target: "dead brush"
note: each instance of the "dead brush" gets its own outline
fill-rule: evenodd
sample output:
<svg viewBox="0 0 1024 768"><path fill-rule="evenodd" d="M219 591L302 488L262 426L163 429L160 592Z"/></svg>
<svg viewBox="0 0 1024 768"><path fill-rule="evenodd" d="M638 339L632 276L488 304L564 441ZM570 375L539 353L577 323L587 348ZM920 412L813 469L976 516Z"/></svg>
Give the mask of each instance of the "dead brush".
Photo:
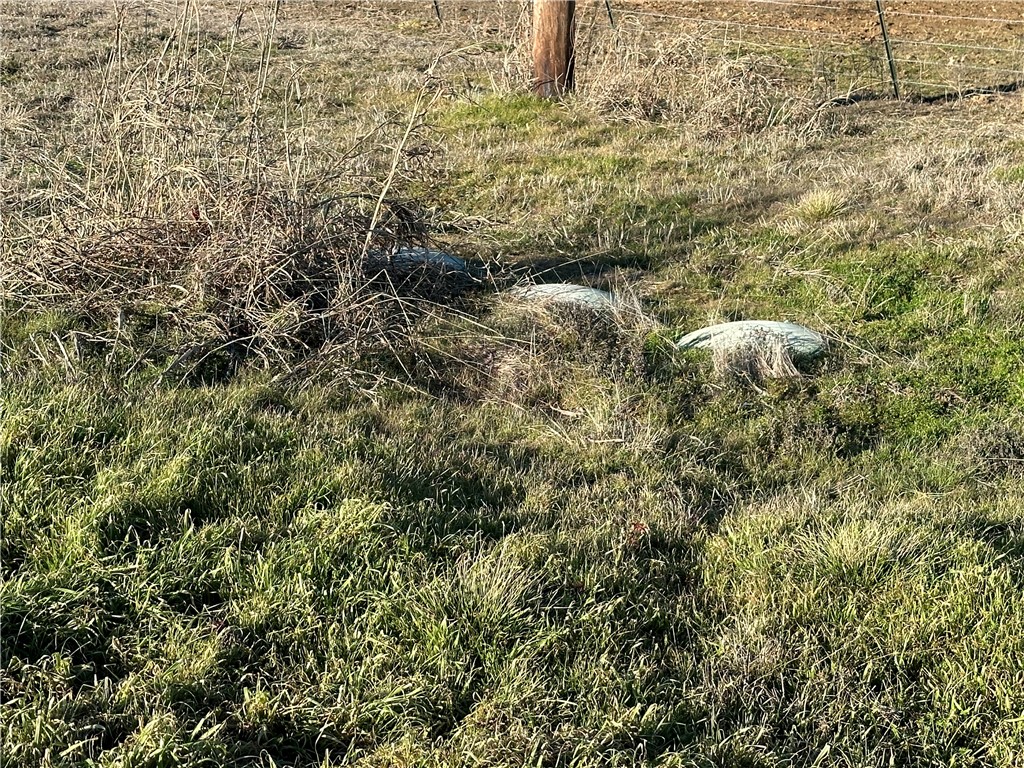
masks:
<svg viewBox="0 0 1024 768"><path fill-rule="evenodd" d="M476 363L464 366L464 371L473 375L467 385L479 399L525 408L537 406L557 411L567 391L566 382L593 376L607 377L616 382L635 381L648 375L648 362L644 353L646 339L655 326L652 320L637 312L600 310L569 304L535 304L503 296L493 303L485 320L488 332L476 334L459 357Z"/></svg>
<svg viewBox="0 0 1024 768"><path fill-rule="evenodd" d="M3 196L8 215L0 224L0 282L6 311L33 313L57 310L76 319L97 343L119 348L137 364L147 359L175 374L214 364L223 374L245 363L284 372L315 356L329 356L351 369L363 355L395 354L409 343L411 329L424 315L449 309L473 284L427 265L397 268L387 256L400 246L429 244L437 215L400 192L414 179L432 175L417 149L430 73L407 119L387 118L342 150L315 146L294 81L282 82L271 55L281 2L238 12L226 49L208 45L197 4L183 6L160 49L130 43L134 6L120 8L106 70L83 99L81 114L64 128L73 139L28 150L17 182L32 194ZM243 17L255 25L256 35L243 32Z"/></svg>
<svg viewBox="0 0 1024 768"><path fill-rule="evenodd" d="M646 456L661 445L665 434L654 425L650 410L638 392L645 391L660 369L652 366L648 351L653 322L640 315L561 304L543 306L527 305L503 298L486 318L486 331L478 327L457 346L456 365L449 369L460 377L462 393L478 403L488 403L500 409L540 415L543 432L572 445L614 444Z"/></svg>
<svg viewBox="0 0 1024 768"><path fill-rule="evenodd" d="M647 34L641 24L619 37L618 47L608 46L604 57L594 62L581 92L581 99L603 113L624 119L646 121L666 118L679 120L701 138L715 139L781 128L809 134L828 129L834 120L834 114L819 108L821 96L774 73L779 71L776 58L763 55L723 56L714 50L710 41L696 36L679 36L669 41Z"/></svg>
<svg viewBox="0 0 1024 768"><path fill-rule="evenodd" d="M469 286L425 265L422 269L393 272L386 264L371 267L361 255L370 215L361 197L315 202L290 197L286 191L237 189L222 197L215 221L195 209L183 219L159 222L150 221L121 229L39 241L27 258L0 261L0 278L25 309L40 311L58 306L98 327L158 320L174 339L172 354L193 361L217 352L255 361L267 369L291 365L303 357L330 348L335 351L399 346L425 308L451 301ZM408 206L389 207L371 240L375 248L385 252L399 242L408 242L421 228Z"/></svg>

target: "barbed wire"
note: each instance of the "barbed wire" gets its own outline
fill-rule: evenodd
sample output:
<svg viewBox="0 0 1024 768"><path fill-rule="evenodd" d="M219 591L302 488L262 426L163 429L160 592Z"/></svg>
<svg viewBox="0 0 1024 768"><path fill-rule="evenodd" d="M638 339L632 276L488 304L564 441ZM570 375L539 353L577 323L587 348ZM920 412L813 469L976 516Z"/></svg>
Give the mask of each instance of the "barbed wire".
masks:
<svg viewBox="0 0 1024 768"><path fill-rule="evenodd" d="M843 3L858 6L869 6L874 13L874 0L828 0L808 3L804 0L658 0L659 4L696 5L720 5L730 3L738 5L746 5L759 3L792 6L804 5L835 10L841 8ZM347 5L381 6L407 4L420 5L431 4L433 0L346 0ZM466 5L474 3L488 5L526 5L531 0L494 0L442 0L447 5ZM931 5L943 3L963 5L966 0L916 0ZM1003 3L1019 7L1022 0L984 0L984 4ZM583 0L551 0L555 2L575 2L581 5ZM304 0L312 5L319 0ZM619 0L616 4L620 7L625 0ZM927 17L934 14L919 14ZM970 18L990 18L988 17L966 17ZM1019 19L1010 21L1017 23ZM896 12L889 9L888 13Z"/></svg>
<svg viewBox="0 0 1024 768"><path fill-rule="evenodd" d="M798 0L714 0L715 4L720 4L728 2L734 2L738 5L761 5L784 6L788 8L809 8L814 9L837 10L838 6L809 2L802 2ZM689 5L708 4L709 0L660 0L664 3L675 2L680 5ZM863 9L869 14L874 15L874 9L866 7ZM863 3L865 0L854 0L854 2Z"/></svg>
<svg viewBox="0 0 1024 768"><path fill-rule="evenodd" d="M925 64L930 64L966 70L1021 75L1024 71L1024 67L1013 69L1009 69L1000 67L983 65L972 65L959 62L952 65L925 59L894 58L897 63L905 63L918 65Z"/></svg>
<svg viewBox="0 0 1024 768"><path fill-rule="evenodd" d="M1024 25L1024 17L1016 19L1012 19L989 17L981 17L957 15L929 14L895 10L887 10L886 14L890 16L898 16L924 18L934 20L950 20L980 22L986 22L1006 24L1019 24Z"/></svg>
<svg viewBox="0 0 1024 768"><path fill-rule="evenodd" d="M952 72L984 73L989 76L1006 75L1018 78L1024 75L1024 66L1011 69L1006 61L982 64L965 61L943 61L926 55L929 49L940 51L983 52L1003 54L1024 59L1024 49L984 44L891 38L893 46L908 45L912 50L894 58L894 63L921 72ZM854 48L855 44L839 32L829 33L818 30L769 24L760 24L753 21L692 16L626 7L619 8L619 16L642 16L677 20L697 24L713 24L717 26L731 26L783 35L808 35L820 40L830 40L831 48L813 50L813 55L840 56L845 54L844 48ZM889 10L886 15L903 15L916 18L949 20L954 18L974 22L1024 24L1024 18L1018 21L1001 17L967 16L954 16L950 14L929 14ZM854 8L850 4L827 6L820 3L789 3L784 0L749 0L749 2L796 7L813 7L817 10L841 11L847 13ZM924 78L913 79L897 78L909 86L949 89L957 87L952 82L937 82ZM765 50L776 48L783 52L807 52L807 46L792 46L776 40L759 45ZM870 0L848 0L859 4L856 8L865 10L865 16L874 16L876 9L867 6ZM674 5L688 10L695 7L691 0L675 0ZM937 79L942 80L950 75L942 75ZM957 77L957 81L964 81L965 77Z"/></svg>
<svg viewBox="0 0 1024 768"><path fill-rule="evenodd" d="M703 40L737 52L754 51L780 55L761 63L767 67L818 76L826 72L834 84L844 79L862 81L870 75L879 83L887 82L877 6L873 0L660 0L655 7L633 0L610 0L615 15L604 16L605 0L579 1L577 16L590 39L586 58L602 36L615 35L621 45L622 36L644 30L624 22L661 21L719 31ZM897 34L888 39L894 50L893 62L910 76L898 76L899 82L913 88L924 88L955 92L967 89L964 83L988 77L1024 78L1024 46L1003 46L982 38L973 40L914 39L923 24L910 25L903 20L956 21L975 26L1007 25L1024 27L1024 4L1018 0L986 0L985 6L997 12L991 16L953 13L963 6L963 0L920 0L917 4L885 9L884 14ZM522 18L527 0L438 0L458 18L460 12L502 15L515 8ZM350 0L357 8L420 6L433 15L433 0ZM782 8L793 12L787 23L777 23ZM1021 9L1021 18L1011 18L1010 8ZM879 26L877 30L863 29L868 20ZM989 63L977 61L986 53L992 55ZM840 21L856 23L856 30L842 25ZM732 15L742 9L749 12L738 18ZM949 25L937 24L940 35ZM798 45L797 40L809 41L807 45ZM939 58L956 55L957 60ZM802 23L814 19L814 26Z"/></svg>
<svg viewBox="0 0 1024 768"><path fill-rule="evenodd" d="M943 48L971 50L1012 53L1019 55L1024 55L1024 46L1017 48L1009 48L959 43L949 43L932 41L912 40L897 38L891 39L894 44Z"/></svg>
<svg viewBox="0 0 1024 768"><path fill-rule="evenodd" d="M732 2L737 6L767 6L833 11L862 11L867 17L874 17L876 13L872 0L831 0L831 5L820 2L803 2L799 0L712 0L658 0L662 4L672 4L682 7L699 8L706 5L722 6ZM900 16L932 19L989 22L1003 24L1024 25L1024 12L1020 18L994 17L928 13L891 9L886 11L886 16ZM382 8L391 5L412 5L433 8L432 0L348 0L355 6ZM505 4L499 0L440 0L440 5L457 6L474 5L498 9ZM639 11L632 8L631 13L670 18L681 18L670 14L664 14L653 11ZM1020 6L1020 0L986 0L986 3L1004 2ZM927 0L931 4L946 2L962 4L963 0ZM627 10L620 0L613 4L620 10ZM709 17L697 17L705 21L727 21L724 19L713 19ZM508 5L523 5L522 0L515 2L509 0ZM576 0L553 0L564 2L576 2Z"/></svg>
<svg viewBox="0 0 1024 768"><path fill-rule="evenodd" d="M702 17L683 16L630 9L620 9L618 14L626 16L633 16L652 17L715 24L721 26L728 26L794 33L795 34L825 37L833 37L835 36L820 31L800 28L755 24L730 20L713 19Z"/></svg>
<svg viewBox="0 0 1024 768"><path fill-rule="evenodd" d="M959 86L955 86L947 82L939 83L940 82L925 81L906 79L901 79L901 82L907 85L913 85L943 89L947 91L960 91L967 89Z"/></svg>

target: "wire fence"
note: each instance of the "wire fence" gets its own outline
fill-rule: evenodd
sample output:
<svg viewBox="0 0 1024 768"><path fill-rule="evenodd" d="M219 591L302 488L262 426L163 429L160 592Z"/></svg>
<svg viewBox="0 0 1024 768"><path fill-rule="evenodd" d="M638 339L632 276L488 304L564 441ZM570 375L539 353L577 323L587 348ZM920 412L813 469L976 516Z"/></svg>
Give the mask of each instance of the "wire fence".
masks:
<svg viewBox="0 0 1024 768"><path fill-rule="evenodd" d="M887 0L883 4L873 0L580 0L576 12L578 50L588 55L599 49L622 44L629 37L652 31L662 35L689 35L700 40L710 54L728 57L758 55L760 65L796 79L811 80L833 96L892 93L892 76L882 34L882 14L888 29L896 78L903 96L928 99L967 94L1015 90L1024 82L1024 3L1019 0ZM507 0L399 0L395 5L417 6L444 24L457 24L482 15L499 14L517 18L528 35L529 17L528 2Z"/></svg>

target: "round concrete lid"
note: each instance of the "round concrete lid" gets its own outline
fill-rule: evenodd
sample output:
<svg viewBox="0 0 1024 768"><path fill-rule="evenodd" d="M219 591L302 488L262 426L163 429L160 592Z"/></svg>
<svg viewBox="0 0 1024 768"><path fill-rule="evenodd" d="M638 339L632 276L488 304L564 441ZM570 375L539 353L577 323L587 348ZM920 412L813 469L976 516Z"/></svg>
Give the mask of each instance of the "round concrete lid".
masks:
<svg viewBox="0 0 1024 768"><path fill-rule="evenodd" d="M572 304L593 309L612 309L618 307L618 299L612 294L605 291L580 285L564 283L551 283L520 286L511 289L510 294L522 299L542 303Z"/></svg>
<svg viewBox="0 0 1024 768"><path fill-rule="evenodd" d="M376 258L383 262L388 262L399 269L411 269L421 265L434 268L448 272L468 272L467 263L460 258L448 253L434 249L422 247L402 247L389 256L382 253L375 254Z"/></svg>
<svg viewBox="0 0 1024 768"><path fill-rule="evenodd" d="M766 343L781 343L793 359L812 359L821 355L826 351L827 345L825 338L815 331L799 324L788 322L757 320L745 320L713 325L690 333L677 340L677 348L696 348L724 350L762 345Z"/></svg>

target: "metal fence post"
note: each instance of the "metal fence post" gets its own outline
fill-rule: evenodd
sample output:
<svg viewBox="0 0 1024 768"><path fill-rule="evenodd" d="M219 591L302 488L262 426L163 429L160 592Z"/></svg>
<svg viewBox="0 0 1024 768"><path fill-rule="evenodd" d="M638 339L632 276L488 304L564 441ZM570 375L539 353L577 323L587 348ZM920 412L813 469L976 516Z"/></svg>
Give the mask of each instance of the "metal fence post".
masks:
<svg viewBox="0 0 1024 768"><path fill-rule="evenodd" d="M875 0L875 4L883 38L894 95L897 99L901 98L894 56L885 16L885 13L883 0Z"/></svg>

